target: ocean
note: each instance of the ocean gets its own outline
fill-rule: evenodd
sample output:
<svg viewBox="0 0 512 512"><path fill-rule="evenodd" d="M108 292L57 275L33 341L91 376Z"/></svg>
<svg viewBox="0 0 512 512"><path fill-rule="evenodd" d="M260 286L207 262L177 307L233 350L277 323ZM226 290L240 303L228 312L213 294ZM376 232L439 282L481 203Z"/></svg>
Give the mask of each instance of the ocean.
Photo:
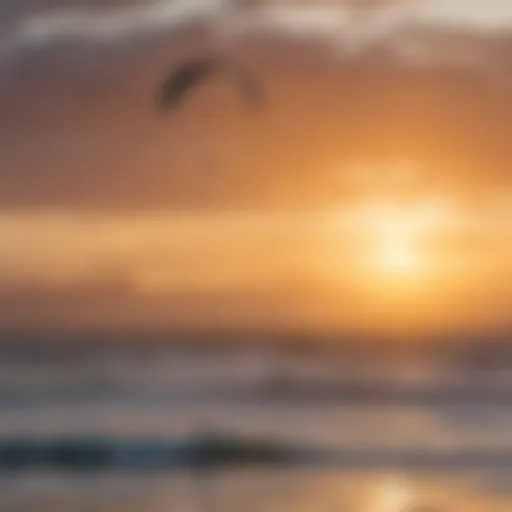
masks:
<svg viewBox="0 0 512 512"><path fill-rule="evenodd" d="M160 348L146 352L120 346L107 349L100 344L84 352L66 349L3 351L0 362L0 463L0 510L22 512L92 511L96 512L233 511L403 512L426 511L500 512L512 510L512 373L505 359L486 369L418 359L356 360L330 354L306 354L267 350L255 345L247 350ZM8 464L2 454L13 442L35 443L98 439L105 444L122 442L131 449L141 443L171 443L179 448L205 435L205 431L227 439L254 440L336 455L337 459L298 460L285 464L245 459L235 464L229 459L202 467L182 463L132 464L130 457L122 454L113 464L96 463L83 468L77 460L63 464L29 454L23 465Z"/></svg>

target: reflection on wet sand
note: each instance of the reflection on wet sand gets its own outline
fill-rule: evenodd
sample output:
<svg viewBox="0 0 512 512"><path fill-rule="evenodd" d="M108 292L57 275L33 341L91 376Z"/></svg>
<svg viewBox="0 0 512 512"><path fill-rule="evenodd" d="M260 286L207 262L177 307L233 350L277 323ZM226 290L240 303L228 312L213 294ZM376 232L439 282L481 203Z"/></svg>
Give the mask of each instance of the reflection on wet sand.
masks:
<svg viewBox="0 0 512 512"><path fill-rule="evenodd" d="M155 474L136 477L132 474L90 475L74 476L59 474L4 476L1 483L3 512L65 512L79 510L93 510L97 512L165 512L169 511L182 512L278 512L510 512L512 503L510 495L493 495L474 485L479 475L456 476L449 473L433 474L405 474L397 472L363 473L327 471L262 471L221 471L210 476L208 481L198 480L196 475L186 472L173 475ZM198 484L203 486L203 495L198 494Z"/></svg>

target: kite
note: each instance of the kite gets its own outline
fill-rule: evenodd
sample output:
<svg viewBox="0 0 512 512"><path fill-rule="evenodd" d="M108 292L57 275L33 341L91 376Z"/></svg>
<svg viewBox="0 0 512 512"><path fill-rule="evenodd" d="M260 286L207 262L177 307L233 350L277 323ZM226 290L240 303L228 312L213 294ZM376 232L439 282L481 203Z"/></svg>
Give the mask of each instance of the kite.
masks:
<svg viewBox="0 0 512 512"><path fill-rule="evenodd" d="M202 84L212 76L222 74L230 77L235 83L247 105L251 107L259 107L263 101L263 95L260 85L257 80L246 71L221 58L211 57L204 57L188 61L172 71L165 80L157 95L157 107L166 112L181 107L187 96L197 87Z"/></svg>

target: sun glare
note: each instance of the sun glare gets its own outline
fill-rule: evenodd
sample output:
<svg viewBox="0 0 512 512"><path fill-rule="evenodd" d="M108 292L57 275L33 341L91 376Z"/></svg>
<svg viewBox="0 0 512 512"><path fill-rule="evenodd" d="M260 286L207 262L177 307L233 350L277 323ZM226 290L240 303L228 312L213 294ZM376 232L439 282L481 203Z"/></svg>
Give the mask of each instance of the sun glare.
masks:
<svg viewBox="0 0 512 512"><path fill-rule="evenodd" d="M456 211L447 200L437 197L428 197L414 201L403 201L392 197L372 198L333 213L329 218L329 243L324 258L333 292L336 297L335 289L351 289L357 299L357 308L352 315L359 321L377 322L381 325L386 324L422 322L426 317L426 311L433 312L433 300L438 301L438 291L443 289L443 276L446 271L447 262L441 240L445 233L457 223Z"/></svg>
<svg viewBox="0 0 512 512"><path fill-rule="evenodd" d="M429 260L424 243L426 236L434 231L442 220L439 209L431 204L401 205L397 203L387 202L367 204L358 211L352 221L352 228L364 242L365 247L362 252L361 264L365 266L364 271L384 277L399 280L423 277L430 269Z"/></svg>

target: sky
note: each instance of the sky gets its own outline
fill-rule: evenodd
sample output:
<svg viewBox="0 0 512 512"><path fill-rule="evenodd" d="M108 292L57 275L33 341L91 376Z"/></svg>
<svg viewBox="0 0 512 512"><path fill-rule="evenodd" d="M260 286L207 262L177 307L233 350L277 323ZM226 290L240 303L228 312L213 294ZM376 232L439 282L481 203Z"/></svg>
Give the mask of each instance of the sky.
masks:
<svg viewBox="0 0 512 512"><path fill-rule="evenodd" d="M512 294L511 193L512 69L510 60L512 5L508 0L403 0L376 2L314 0L9 0L0 5L0 283L0 329L51 328L270 328L481 329L510 328L508 314ZM163 117L154 110L155 91L171 68L191 57L219 53L248 68L263 83L267 102L258 112L245 109L231 83L220 77L196 91L179 112Z"/></svg>

